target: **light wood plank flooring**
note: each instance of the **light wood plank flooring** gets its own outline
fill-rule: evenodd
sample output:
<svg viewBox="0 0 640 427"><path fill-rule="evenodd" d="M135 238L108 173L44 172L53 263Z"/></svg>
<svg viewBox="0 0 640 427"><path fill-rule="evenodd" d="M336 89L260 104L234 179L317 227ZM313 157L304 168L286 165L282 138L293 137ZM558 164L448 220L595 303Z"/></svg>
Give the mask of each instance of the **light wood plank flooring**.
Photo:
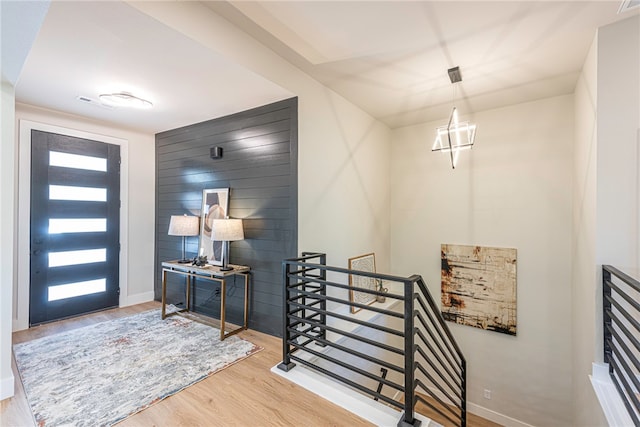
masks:
<svg viewBox="0 0 640 427"><path fill-rule="evenodd" d="M281 339L250 330L240 332L239 336L265 348L258 353L213 375L206 379L172 396L167 398L119 423L118 427L155 426L353 426L371 426L368 422L271 372L271 368L281 360ZM105 311L36 327L13 334L13 342L17 343L76 328L145 311L160 306L156 301L129 307ZM4 427L20 427L35 426L20 380L16 384L16 396L0 402L0 425ZM476 423L470 419L469 427L493 426L493 424ZM14 363L14 375L19 379Z"/></svg>

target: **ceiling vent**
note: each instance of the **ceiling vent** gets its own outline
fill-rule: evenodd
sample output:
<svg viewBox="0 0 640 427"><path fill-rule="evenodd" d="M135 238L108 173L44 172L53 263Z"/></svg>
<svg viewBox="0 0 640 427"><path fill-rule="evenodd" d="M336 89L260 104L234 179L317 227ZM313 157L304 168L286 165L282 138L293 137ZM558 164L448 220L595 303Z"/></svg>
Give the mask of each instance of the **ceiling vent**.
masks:
<svg viewBox="0 0 640 427"><path fill-rule="evenodd" d="M92 105L108 109L113 109L113 107L109 105L103 103L95 99L85 96L80 95L76 97L77 100L83 103Z"/></svg>
<svg viewBox="0 0 640 427"><path fill-rule="evenodd" d="M618 14L620 14L633 9L640 7L640 0L623 0L623 1L618 11Z"/></svg>

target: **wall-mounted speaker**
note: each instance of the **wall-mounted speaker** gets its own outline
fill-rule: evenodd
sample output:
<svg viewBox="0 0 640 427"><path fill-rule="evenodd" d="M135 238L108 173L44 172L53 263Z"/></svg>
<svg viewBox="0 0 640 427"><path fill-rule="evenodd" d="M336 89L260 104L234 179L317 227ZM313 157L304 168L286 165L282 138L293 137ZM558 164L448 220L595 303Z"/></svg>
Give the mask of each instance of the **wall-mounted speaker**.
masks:
<svg viewBox="0 0 640 427"><path fill-rule="evenodd" d="M210 150L210 155L211 159L217 159L222 158L223 148L222 150L222 147L215 146L217 147L211 147Z"/></svg>

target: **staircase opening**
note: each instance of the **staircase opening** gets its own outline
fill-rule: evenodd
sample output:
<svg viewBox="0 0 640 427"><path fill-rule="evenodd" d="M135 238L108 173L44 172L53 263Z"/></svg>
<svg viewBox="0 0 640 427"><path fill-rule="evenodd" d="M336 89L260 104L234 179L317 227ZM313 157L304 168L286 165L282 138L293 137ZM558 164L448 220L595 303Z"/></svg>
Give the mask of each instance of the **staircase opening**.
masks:
<svg viewBox="0 0 640 427"><path fill-rule="evenodd" d="M421 276L402 277L327 266L325 253L303 253L301 257L283 261L284 293L283 360L277 368L289 372L298 364L340 383L365 396L401 411L398 426L419 426L421 422L415 415L416 405L427 408L433 418L446 425L466 426L466 361ZM352 292L384 297L385 303L366 304L347 296ZM354 277L367 279L385 286L353 287L350 283L366 284L368 280L348 280Z"/></svg>

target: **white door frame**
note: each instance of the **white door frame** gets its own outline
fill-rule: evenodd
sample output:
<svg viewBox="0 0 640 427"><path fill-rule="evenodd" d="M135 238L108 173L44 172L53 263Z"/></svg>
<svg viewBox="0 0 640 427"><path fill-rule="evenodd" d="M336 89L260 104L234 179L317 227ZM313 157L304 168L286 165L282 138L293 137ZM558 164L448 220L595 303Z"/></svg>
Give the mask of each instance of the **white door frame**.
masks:
<svg viewBox="0 0 640 427"><path fill-rule="evenodd" d="M124 139L25 120L19 120L19 162L17 227L18 231L17 266L17 287L14 291L15 304L13 324L13 331L26 329L29 327L30 239L30 220L31 136L31 131L36 130L92 140L121 146L120 196L121 200L120 217L120 267L119 276L120 292L119 305L124 306L127 293L127 273L128 267L127 263L128 213L128 140Z"/></svg>

